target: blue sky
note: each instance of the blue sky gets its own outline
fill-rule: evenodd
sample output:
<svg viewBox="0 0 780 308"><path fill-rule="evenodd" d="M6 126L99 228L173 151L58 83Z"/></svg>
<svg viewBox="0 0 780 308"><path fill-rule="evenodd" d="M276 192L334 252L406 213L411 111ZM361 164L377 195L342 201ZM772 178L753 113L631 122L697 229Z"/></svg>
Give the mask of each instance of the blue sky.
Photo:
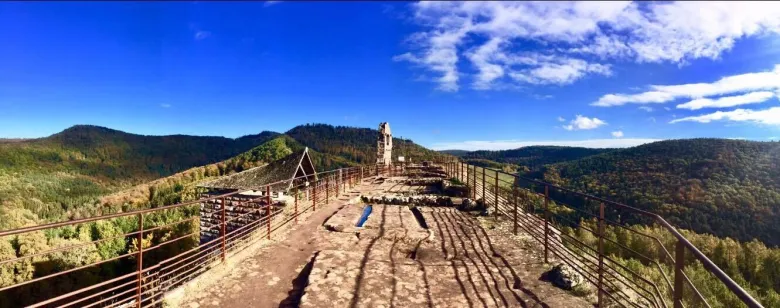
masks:
<svg viewBox="0 0 780 308"><path fill-rule="evenodd" d="M75 124L94 124L141 134L191 134L235 137L267 130L282 132L300 124L313 122L373 128L381 121L390 121L394 134L433 148L497 149L539 144L602 146L628 146L659 139L705 137L742 138L767 141L780 137L780 54L780 6L774 3L596 3L510 3L506 2L432 3L352 3L84 2L80 3L0 2L0 138L44 137Z"/></svg>

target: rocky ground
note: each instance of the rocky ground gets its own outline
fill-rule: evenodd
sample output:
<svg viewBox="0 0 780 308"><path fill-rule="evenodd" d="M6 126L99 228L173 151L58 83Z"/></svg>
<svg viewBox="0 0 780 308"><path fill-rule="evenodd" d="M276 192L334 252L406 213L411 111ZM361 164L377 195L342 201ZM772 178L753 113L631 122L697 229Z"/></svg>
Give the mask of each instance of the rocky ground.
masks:
<svg viewBox="0 0 780 308"><path fill-rule="evenodd" d="M360 196L376 197L385 194L411 195L421 192L430 193L429 188L413 186L403 177L388 178L369 178L340 200L320 209L282 238L251 251L242 259L237 261L222 275L206 279L198 285L179 292L179 301L169 302L171 306L196 307L216 306L229 307L524 307L593 307L587 300L539 279L552 265L542 263L539 245L527 236L511 234L509 223L481 217L446 206L417 206L423 222L416 218L409 205L373 204L373 211L363 227L355 226L366 205L358 201Z"/></svg>

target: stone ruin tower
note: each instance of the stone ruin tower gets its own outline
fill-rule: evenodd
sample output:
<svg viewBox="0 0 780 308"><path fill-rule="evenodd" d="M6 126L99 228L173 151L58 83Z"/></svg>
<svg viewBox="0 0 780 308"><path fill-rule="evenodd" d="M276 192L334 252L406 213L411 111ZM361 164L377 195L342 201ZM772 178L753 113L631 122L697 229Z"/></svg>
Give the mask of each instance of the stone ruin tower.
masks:
<svg viewBox="0 0 780 308"><path fill-rule="evenodd" d="M379 123L379 131L377 143L377 165L384 166L389 166L392 161L392 136L390 128L389 123L385 122Z"/></svg>

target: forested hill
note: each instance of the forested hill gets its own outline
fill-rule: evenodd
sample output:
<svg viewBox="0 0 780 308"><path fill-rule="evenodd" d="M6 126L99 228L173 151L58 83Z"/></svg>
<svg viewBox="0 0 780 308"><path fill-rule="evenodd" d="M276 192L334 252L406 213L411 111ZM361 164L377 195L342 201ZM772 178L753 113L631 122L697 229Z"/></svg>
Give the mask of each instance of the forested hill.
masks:
<svg viewBox="0 0 780 308"><path fill-rule="evenodd" d="M339 156L358 163L373 163L376 159L376 146L378 131L374 129L337 126L322 124L308 124L298 126L285 133L302 144L323 153ZM441 158L445 155L418 145L410 140L397 138L393 138L393 157L401 156L410 157L416 160Z"/></svg>
<svg viewBox="0 0 780 308"><path fill-rule="evenodd" d="M340 167L375 162L377 130L363 128L335 127L321 124L295 127L290 133L299 139L273 132L266 132L234 139L222 137L206 137L179 135L165 136L143 136L97 126L78 125L46 138L19 140L3 140L0 144L0 229L15 228L23 225L83 217L98 213L107 203L98 200L121 190L134 191L114 200L133 200L132 204L107 204L126 210L136 206L167 204L182 197L183 189L201 178L238 172L273 160L288 152L308 146L313 161L319 170L329 170ZM405 155L421 158L431 158L442 155L405 140L395 139L394 156ZM173 174L177 175L154 183L143 184ZM146 187L142 194L130 187Z"/></svg>
<svg viewBox="0 0 780 308"><path fill-rule="evenodd" d="M437 152L447 154L458 157L462 157L470 153L470 151L464 150L441 150Z"/></svg>
<svg viewBox="0 0 780 308"><path fill-rule="evenodd" d="M577 147L547 146L529 146L516 149L507 150L489 151L485 150L473 151L449 150L440 152L457 156L467 160L490 160L502 163L520 165L532 170L537 170L547 164L555 163L574 160L593 155L608 152L615 149L597 149Z"/></svg>
<svg viewBox="0 0 780 308"><path fill-rule="evenodd" d="M708 233L723 237L730 237L745 241L757 238L770 245L780 245L780 153L780 143L721 139L687 139L662 141L587 157L577 160L550 165L537 175L548 181L656 212L675 225L701 233Z"/></svg>
<svg viewBox="0 0 780 308"><path fill-rule="evenodd" d="M132 134L102 127L85 125L77 125L49 137L16 142L0 143L0 169L27 172L31 170L73 172L109 181L121 181L138 182L150 180L175 173L190 168L220 161L244 152L269 140L279 134L272 132L264 132L235 139L220 137L207 137L182 135L160 136L148 136Z"/></svg>

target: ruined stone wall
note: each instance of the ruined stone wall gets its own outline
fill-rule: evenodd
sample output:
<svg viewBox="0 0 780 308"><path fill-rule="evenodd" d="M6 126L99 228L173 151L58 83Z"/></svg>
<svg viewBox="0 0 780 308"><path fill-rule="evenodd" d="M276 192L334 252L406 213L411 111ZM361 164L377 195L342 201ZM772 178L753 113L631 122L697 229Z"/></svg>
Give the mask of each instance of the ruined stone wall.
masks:
<svg viewBox="0 0 780 308"><path fill-rule="evenodd" d="M229 197L224 197L226 205L225 209L226 231L228 234L232 231L254 222L252 229L264 225L267 214L265 207L267 203L264 197L254 202L249 202L250 200L258 198L258 196L233 195ZM220 236L221 228L222 200L218 198L219 199L207 200L200 203L200 242L204 243ZM281 202L272 200L273 205L271 215L273 215L283 210L284 204ZM211 194L207 193L201 195L201 198L209 198L217 194ZM257 220L261 220L258 224Z"/></svg>

